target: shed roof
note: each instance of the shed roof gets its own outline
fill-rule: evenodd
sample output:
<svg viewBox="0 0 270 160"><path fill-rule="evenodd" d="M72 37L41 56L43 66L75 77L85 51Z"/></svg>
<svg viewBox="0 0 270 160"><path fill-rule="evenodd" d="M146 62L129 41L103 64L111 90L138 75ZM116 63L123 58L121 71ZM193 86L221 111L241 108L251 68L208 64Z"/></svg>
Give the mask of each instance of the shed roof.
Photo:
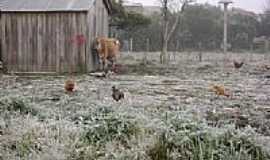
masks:
<svg viewBox="0 0 270 160"><path fill-rule="evenodd" d="M45 12L50 11L87 11L94 4L95 0L0 0L0 5L1 11L6 12L13 12L11 11L17 12L21 12L19 11L25 12L30 11L28 12L39 11ZM110 10L110 6L111 4L109 0L105 0L103 1L105 4L109 11Z"/></svg>

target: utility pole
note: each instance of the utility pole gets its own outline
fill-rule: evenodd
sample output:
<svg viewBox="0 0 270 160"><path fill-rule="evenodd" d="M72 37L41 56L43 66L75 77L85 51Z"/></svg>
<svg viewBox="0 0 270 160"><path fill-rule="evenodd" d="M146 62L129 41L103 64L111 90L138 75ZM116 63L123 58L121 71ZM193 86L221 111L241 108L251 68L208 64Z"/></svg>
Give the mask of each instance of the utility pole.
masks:
<svg viewBox="0 0 270 160"><path fill-rule="evenodd" d="M227 27L228 21L228 12L227 14L228 9L228 5L232 3L234 3L230 0L222 0L220 1L219 2L219 3L224 5L224 30L223 45L223 51L226 56L227 52L227 46L228 48L227 41L227 35L228 31Z"/></svg>
<svg viewBox="0 0 270 160"><path fill-rule="evenodd" d="M2 37L3 39L2 34L1 32L0 39L0 64L1 62L0 66L0 70L1 70L3 66L2 65L2 60L3 62L2 55ZM2 21L1 23L2 13L1 8L0 9L0 27L2 23ZM1 5L0 5L0 7L3 7Z"/></svg>
<svg viewBox="0 0 270 160"><path fill-rule="evenodd" d="M234 3L230 0L220 0L219 3L222 4L223 4L224 8L224 29L223 44L224 60L223 74L224 72L225 74L226 62L228 59L227 55L227 46L228 48L227 43L227 30L228 16L227 18L228 14L227 13L228 9L228 5L232 3ZM225 79L222 80L225 81Z"/></svg>

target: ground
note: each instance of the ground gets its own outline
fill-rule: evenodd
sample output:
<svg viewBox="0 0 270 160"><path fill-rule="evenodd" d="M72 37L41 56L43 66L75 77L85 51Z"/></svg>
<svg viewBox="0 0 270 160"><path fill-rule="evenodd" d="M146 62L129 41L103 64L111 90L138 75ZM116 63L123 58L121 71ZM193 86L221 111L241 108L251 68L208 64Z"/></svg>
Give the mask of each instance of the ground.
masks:
<svg viewBox="0 0 270 160"><path fill-rule="evenodd" d="M170 65L160 66L158 62L159 55L155 53L123 53L118 66L118 73L105 78L94 77L87 74L74 77L76 84L75 93L65 93L63 84L70 76L36 76L28 77L24 76L2 75L0 87L0 158L5 160L21 158L26 159L131 159L153 160L174 159L244 159L269 159L270 147L270 70L266 67L270 60L267 56L247 53L237 54L229 54L225 62L221 53L204 53L202 62L198 62L197 53L177 53L175 58L171 57ZM125 93L125 99L119 103L112 100L111 91L113 84ZM211 85L223 85L231 97L218 96L211 89ZM238 70L233 67L233 60L244 61L245 65Z"/></svg>

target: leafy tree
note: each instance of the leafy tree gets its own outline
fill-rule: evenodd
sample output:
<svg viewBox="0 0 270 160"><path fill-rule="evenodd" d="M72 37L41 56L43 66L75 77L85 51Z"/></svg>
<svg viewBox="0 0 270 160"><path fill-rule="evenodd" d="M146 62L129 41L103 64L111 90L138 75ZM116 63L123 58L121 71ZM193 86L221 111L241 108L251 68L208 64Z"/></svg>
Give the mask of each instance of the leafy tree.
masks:
<svg viewBox="0 0 270 160"><path fill-rule="evenodd" d="M209 4L196 4L192 5L187 5L183 13L168 11L166 20L167 28L167 50L171 51L181 49L197 49L200 43L203 49L212 50L220 49L223 37L223 13L220 8ZM146 51L146 42L148 38L150 41L150 51L159 51L164 49L163 45L165 41L164 38L164 13L152 15L144 19L146 17L139 17L142 15L129 15L124 11L123 21L118 22L119 26L119 31L121 39L128 39L133 38L133 47L134 51ZM262 35L269 35L269 27L266 25L269 24L270 20L267 20L270 16L264 15L260 24L256 15L242 13L240 12L229 12L229 31L228 40L232 45L232 49L249 49L255 36ZM174 30L174 24L177 24L175 28Z"/></svg>
<svg viewBox="0 0 270 160"><path fill-rule="evenodd" d="M266 5L264 13L261 16L260 14L260 18L261 22L260 20L259 33L257 33L261 36L265 36L270 37L270 28L269 30L270 26L270 0L267 0L266 3Z"/></svg>
<svg viewBox="0 0 270 160"><path fill-rule="evenodd" d="M187 38L191 39L188 41L190 47L195 48L200 42L204 48L215 48L221 43L222 37L222 13L218 7L212 6L208 4L197 4L188 7L184 15L184 24L185 28L189 33L189 37Z"/></svg>
<svg viewBox="0 0 270 160"><path fill-rule="evenodd" d="M134 29L137 27L142 26L146 26L150 24L151 22L151 20L141 14L133 12L127 12L123 6L123 1L121 0L118 1L114 0L112 2L113 6L112 8L113 12L110 24L112 26L116 26L117 28L118 29L123 30L127 30L129 31Z"/></svg>
<svg viewBox="0 0 270 160"><path fill-rule="evenodd" d="M150 17L151 21L151 22L149 25L145 26L138 26L132 30L127 32L125 32L122 34L122 38L124 39L128 39L132 38L134 43L133 44L133 50L136 51L146 51L147 47L147 42L146 44L147 39L149 39L150 45L150 51L160 51L161 47L161 35L161 29L160 16L158 15L154 15Z"/></svg>
<svg viewBox="0 0 270 160"><path fill-rule="evenodd" d="M257 33L258 21L256 15L245 15L241 14L237 13L239 14L233 14L230 16L229 27L230 30L229 35L229 41L232 45L232 48L235 49L249 49L250 45L252 44L253 40Z"/></svg>

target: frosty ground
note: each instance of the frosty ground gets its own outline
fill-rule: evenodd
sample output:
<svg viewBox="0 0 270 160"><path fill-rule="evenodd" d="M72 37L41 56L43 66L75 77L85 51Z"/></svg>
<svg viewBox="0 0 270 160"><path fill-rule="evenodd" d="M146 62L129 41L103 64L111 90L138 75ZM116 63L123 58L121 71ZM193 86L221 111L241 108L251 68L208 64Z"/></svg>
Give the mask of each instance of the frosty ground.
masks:
<svg viewBox="0 0 270 160"><path fill-rule="evenodd" d="M162 65L158 63L159 55L155 53L123 53L119 62L122 66L119 73L106 78L97 78L87 74L76 76L76 91L71 94L65 93L63 85L68 76L34 76L30 77L5 75L1 75L0 106L0 159L6 160L13 159L79 159L140 159L144 160L185 159L199 160L204 159L219 159L224 160L233 159L245 160L249 159L268 160L270 151L270 70L265 69L264 64L269 64L270 59L264 55L245 53L228 55L228 59L224 61L222 54L214 53L204 53L202 62L198 62L198 53L177 53L175 58L171 57L170 65ZM215 95L210 89L211 84L223 85L233 95L229 98ZM125 93L125 99L119 103L112 100L110 88L114 85L118 87ZM244 67L238 70L233 67L232 60L245 61Z"/></svg>

